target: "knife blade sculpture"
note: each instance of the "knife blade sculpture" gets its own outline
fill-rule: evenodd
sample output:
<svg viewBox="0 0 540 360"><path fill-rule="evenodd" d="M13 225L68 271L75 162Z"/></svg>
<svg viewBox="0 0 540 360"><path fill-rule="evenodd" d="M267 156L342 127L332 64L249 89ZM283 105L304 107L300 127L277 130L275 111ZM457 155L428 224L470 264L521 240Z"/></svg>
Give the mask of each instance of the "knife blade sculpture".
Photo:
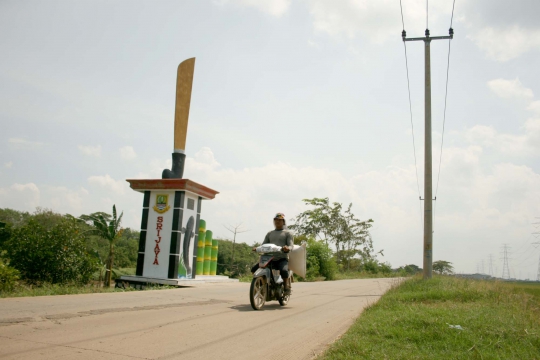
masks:
<svg viewBox="0 0 540 360"><path fill-rule="evenodd" d="M183 176L186 155L185 154L187 132L193 79L195 62L195 58L190 58L180 63L177 72L176 96L175 113L174 138L174 151L172 154L172 166L171 170L167 169L163 170L162 179L177 178L182 178Z"/></svg>

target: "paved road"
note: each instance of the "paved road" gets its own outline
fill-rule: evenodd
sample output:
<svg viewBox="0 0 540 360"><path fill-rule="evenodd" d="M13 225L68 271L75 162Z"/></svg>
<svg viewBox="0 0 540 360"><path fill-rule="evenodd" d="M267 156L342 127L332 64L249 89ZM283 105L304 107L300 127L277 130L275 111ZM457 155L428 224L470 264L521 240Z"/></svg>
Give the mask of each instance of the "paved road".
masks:
<svg viewBox="0 0 540 360"><path fill-rule="evenodd" d="M378 300L395 280L389 279L366 279L293 284L293 295L287 307L280 307L277 302L268 302L262 311L253 311L248 303L249 283L210 284L191 288L135 292L0 299L0 359L238 359L311 359L323 350L349 327L365 306Z"/></svg>

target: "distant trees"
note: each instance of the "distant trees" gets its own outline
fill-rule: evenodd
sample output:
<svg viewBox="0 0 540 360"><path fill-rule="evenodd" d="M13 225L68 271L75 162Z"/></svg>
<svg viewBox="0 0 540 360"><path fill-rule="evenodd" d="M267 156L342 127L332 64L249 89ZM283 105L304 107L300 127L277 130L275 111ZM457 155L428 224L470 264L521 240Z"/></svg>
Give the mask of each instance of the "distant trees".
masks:
<svg viewBox="0 0 540 360"><path fill-rule="evenodd" d="M250 274L251 267L258 261L258 255L251 250L253 246L242 243L234 243L233 241L221 239L217 239L219 248L217 263L217 273L227 275L235 278Z"/></svg>
<svg viewBox="0 0 540 360"><path fill-rule="evenodd" d="M419 266L413 264L409 264L398 268L394 271L404 274L402 275L413 275L419 273L423 271Z"/></svg>
<svg viewBox="0 0 540 360"><path fill-rule="evenodd" d="M295 218L295 224L288 226L298 235L302 235L312 239L318 239L325 242L325 244L333 244L336 249L336 263L344 270L350 270L352 259L358 259L357 262L364 263L368 263L376 260L371 236L369 230L372 226L374 220L370 219L364 221L356 218L352 211L352 202L345 209L341 203L334 202L330 203L329 198L315 198L302 200L306 205L310 205L314 208L304 211ZM382 250L378 252L382 254Z"/></svg>
<svg viewBox="0 0 540 360"><path fill-rule="evenodd" d="M451 262L446 261L442 260L438 260L438 261L433 262L433 271L440 274L452 274L453 272L453 267Z"/></svg>

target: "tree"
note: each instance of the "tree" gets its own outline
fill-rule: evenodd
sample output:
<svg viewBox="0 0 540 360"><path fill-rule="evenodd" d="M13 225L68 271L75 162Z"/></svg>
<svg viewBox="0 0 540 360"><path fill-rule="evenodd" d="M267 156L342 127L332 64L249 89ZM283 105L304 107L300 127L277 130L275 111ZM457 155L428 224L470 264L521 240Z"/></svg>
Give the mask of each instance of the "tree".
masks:
<svg viewBox="0 0 540 360"><path fill-rule="evenodd" d="M323 277L327 280L334 280L337 269L337 266L333 256L333 253L329 246L323 241L312 238L307 238L307 259L306 268L307 272L306 279L311 280L317 277Z"/></svg>
<svg viewBox="0 0 540 360"><path fill-rule="evenodd" d="M226 226L224 225L225 228L232 233L233 233L233 237L232 256L232 262L230 263L234 263L235 256L235 252L236 236L238 234L250 231L246 229L242 229L242 223L241 223L234 226L230 226L232 225Z"/></svg>
<svg viewBox="0 0 540 360"><path fill-rule="evenodd" d="M56 224L47 228L37 220L32 218L22 226L13 229L10 238L6 241L5 246L11 266L18 270L24 280L35 283L43 282L56 283L74 283L87 284L96 268L96 262L92 255L88 253L84 232L79 222L72 218L60 216L59 220L55 219Z"/></svg>
<svg viewBox="0 0 540 360"><path fill-rule="evenodd" d="M93 233L107 240L109 244L109 252L107 262L107 267L104 286L110 287L114 257L114 246L116 241L122 234L123 230L120 226L123 215L123 211L118 218L115 205L113 205L112 212L112 216L102 212L98 212L88 215L81 215L80 219L93 225L93 228L88 232Z"/></svg>
<svg viewBox="0 0 540 360"><path fill-rule="evenodd" d="M372 239L368 230L372 227L373 220L371 219L364 221L357 219L352 212L352 202L344 211L342 204L335 202L331 204L328 198L303 199L306 204L314 207L313 209L307 210L298 215L295 220L295 224L288 227L298 235L304 235L310 238L318 239L324 241L327 245L332 242L336 248L336 255L337 263L342 266L345 261L349 267L351 258L359 256L364 262L375 259Z"/></svg>
<svg viewBox="0 0 540 360"><path fill-rule="evenodd" d="M433 271L434 271L440 274L452 274L453 272L453 267L451 262L446 261L442 260L438 260L438 261L433 262Z"/></svg>
<svg viewBox="0 0 540 360"><path fill-rule="evenodd" d="M231 240L215 239L218 240L218 245L217 274L224 274L233 277L238 277L249 274L252 266L258 261L258 255L252 251L252 246L242 243L233 244ZM233 245L235 245L235 257L233 262L232 258L233 250Z"/></svg>

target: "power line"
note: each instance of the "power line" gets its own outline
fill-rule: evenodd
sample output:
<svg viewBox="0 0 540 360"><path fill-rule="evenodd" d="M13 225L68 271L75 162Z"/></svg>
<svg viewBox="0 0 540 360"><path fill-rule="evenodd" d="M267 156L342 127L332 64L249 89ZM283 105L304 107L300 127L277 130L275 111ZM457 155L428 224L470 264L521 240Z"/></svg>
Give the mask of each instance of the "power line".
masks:
<svg viewBox="0 0 540 360"><path fill-rule="evenodd" d="M438 191L442 161L443 147L444 141L445 125L447 105L448 84L449 80L449 69L451 49L451 40L450 38L448 45L447 69L446 74L445 98L444 102L443 123L442 131L441 145L439 165L435 195L435 199L437 197ZM450 31L452 35L453 33L452 25L453 21L453 17L455 5L455 0L453 2L451 19L450 26Z"/></svg>
<svg viewBox="0 0 540 360"><path fill-rule="evenodd" d="M413 144L413 150L415 165L415 171L417 184L417 188L419 199L421 199L421 195L419 187L419 181L417 165L416 148L415 143L414 130L412 108L409 73L408 66L408 60L407 53L406 44L407 43L403 42L404 46L404 50L406 67L407 86L408 92L408 96L410 115L411 128ZM405 34L405 30L403 12L402 1L400 0L400 5L401 15L403 30L403 34ZM420 202L419 205L420 213L421 227L423 222L422 213L422 207Z"/></svg>

